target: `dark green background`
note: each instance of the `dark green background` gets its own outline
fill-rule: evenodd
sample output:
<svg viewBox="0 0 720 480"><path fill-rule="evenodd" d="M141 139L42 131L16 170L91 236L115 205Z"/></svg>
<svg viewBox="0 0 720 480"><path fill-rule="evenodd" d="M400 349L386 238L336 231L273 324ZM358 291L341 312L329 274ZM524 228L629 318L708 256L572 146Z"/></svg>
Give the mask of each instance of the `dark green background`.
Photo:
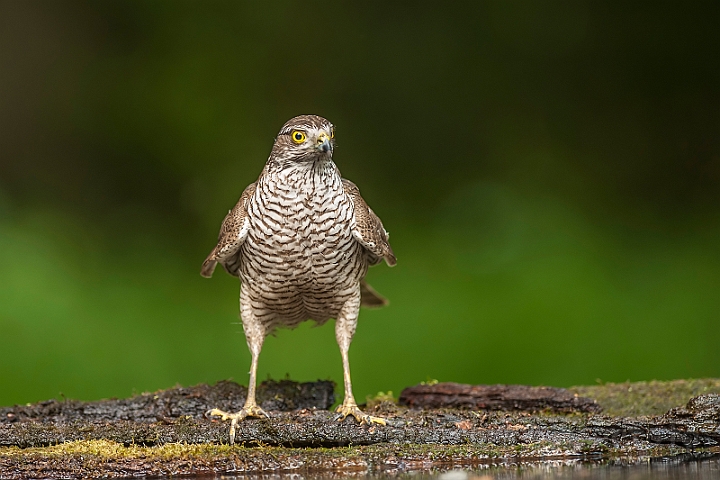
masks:
<svg viewBox="0 0 720 480"><path fill-rule="evenodd" d="M357 398L431 379L480 383L576 384L720 375L720 3L610 2L188 2L16 2L0 2L0 405L58 397L94 399L230 378L246 383L249 359L237 312L238 281L219 270L210 281L199 277L200 264L213 245L222 217L261 170L277 130L290 117L308 112L328 117L336 126L336 162L346 177L354 180L390 232L399 265L372 269L369 281L392 301L388 309L363 311L350 354ZM318 329L306 325L268 339L260 358L259 377L341 380L341 363L331 323Z"/></svg>

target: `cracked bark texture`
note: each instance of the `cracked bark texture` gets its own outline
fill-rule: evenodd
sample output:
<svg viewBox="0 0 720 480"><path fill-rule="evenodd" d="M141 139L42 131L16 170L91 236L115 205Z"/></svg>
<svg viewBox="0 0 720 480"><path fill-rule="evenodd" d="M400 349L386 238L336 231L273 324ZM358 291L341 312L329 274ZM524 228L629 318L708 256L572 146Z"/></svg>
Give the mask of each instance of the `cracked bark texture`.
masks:
<svg viewBox="0 0 720 480"><path fill-rule="evenodd" d="M401 465L476 462L494 458L545 458L626 455L666 455L701 449L717 450L720 444L720 380L704 380L618 384L564 390L545 387L434 385L412 387L422 398L470 396L487 399L488 390L492 393L493 407L479 408L481 402L464 400L454 408L411 408L387 402L367 406L368 413L387 418L388 426L358 425L352 418L340 423L328 409L334 401L332 382L296 383L288 380L262 383L257 394L264 408L271 412L271 419L247 419L238 426L236 447L228 447L228 424L205 418L205 410L217 406L231 410L242 407L246 388L230 382L171 389L120 400L103 400L98 402L52 401L0 409L0 478L25 478L41 476L118 476L120 471L148 471L148 475L164 474L268 471L279 468L293 471L389 468L394 462ZM661 415L614 415L623 408L622 395L630 403L640 394L648 411L653 403L649 395L661 396L663 401L683 401ZM78 458L97 460L95 470L77 467ZM586 396L594 392L601 402ZM406 390L401 398L410 403Z"/></svg>

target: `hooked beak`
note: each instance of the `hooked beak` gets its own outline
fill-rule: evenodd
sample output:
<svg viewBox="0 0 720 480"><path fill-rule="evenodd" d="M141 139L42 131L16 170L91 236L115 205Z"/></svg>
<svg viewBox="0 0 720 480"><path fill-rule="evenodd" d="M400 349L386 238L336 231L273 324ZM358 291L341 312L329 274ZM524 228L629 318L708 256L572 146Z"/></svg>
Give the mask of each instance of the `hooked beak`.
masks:
<svg viewBox="0 0 720 480"><path fill-rule="evenodd" d="M332 152L332 145L330 136L324 131L318 135L316 142L316 149L321 152L325 153Z"/></svg>

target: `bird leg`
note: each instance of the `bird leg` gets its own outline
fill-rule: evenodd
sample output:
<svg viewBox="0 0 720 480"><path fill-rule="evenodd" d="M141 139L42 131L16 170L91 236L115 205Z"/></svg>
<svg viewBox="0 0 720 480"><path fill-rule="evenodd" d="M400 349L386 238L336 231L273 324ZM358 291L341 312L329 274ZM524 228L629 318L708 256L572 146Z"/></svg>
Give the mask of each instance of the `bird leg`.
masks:
<svg viewBox="0 0 720 480"><path fill-rule="evenodd" d="M358 290L357 298L354 297L345 304L341 313L336 320L336 337L341 353L343 365L344 383L344 401L336 410L339 415L338 421L343 421L348 415L352 415L356 420L362 424L377 424L386 425L386 421L382 418L369 415L362 412L358 407L353 395L351 381L348 353L351 340L356 328L360 302L360 295Z"/></svg>
<svg viewBox="0 0 720 480"><path fill-rule="evenodd" d="M270 417L261 407L257 405L255 397L256 389L256 377L258 360L263 338L261 337L258 343L257 337L250 339L251 335L246 335L252 356L250 376L248 391L245 404L241 410L235 413L229 413L216 408L210 410L205 414L208 416L218 416L222 421L231 420L229 435L229 441L230 445L234 444L236 428L238 423L247 417Z"/></svg>

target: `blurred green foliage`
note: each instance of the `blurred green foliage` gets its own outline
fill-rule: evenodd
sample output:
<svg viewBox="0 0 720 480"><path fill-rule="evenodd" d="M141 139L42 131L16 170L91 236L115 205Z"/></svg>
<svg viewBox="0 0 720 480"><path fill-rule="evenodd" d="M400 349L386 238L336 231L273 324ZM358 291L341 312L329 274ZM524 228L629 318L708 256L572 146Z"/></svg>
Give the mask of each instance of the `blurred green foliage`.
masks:
<svg viewBox="0 0 720 480"><path fill-rule="evenodd" d="M354 2L2 2L0 8L0 405L58 397L94 399L230 378L245 384L250 361L237 312L238 281L219 270L211 281L199 277L199 265L213 245L223 215L260 172L278 128L290 117L303 113L323 114L337 126L336 162L383 219L399 261L397 268L376 267L368 278L392 303L387 309L363 311L350 354L356 398L436 378L445 381L566 385L613 381L720 376L720 36L716 33L720 4L593 2ZM331 323L317 329L308 324L268 339L260 358L259 377L341 380L341 363Z"/></svg>

